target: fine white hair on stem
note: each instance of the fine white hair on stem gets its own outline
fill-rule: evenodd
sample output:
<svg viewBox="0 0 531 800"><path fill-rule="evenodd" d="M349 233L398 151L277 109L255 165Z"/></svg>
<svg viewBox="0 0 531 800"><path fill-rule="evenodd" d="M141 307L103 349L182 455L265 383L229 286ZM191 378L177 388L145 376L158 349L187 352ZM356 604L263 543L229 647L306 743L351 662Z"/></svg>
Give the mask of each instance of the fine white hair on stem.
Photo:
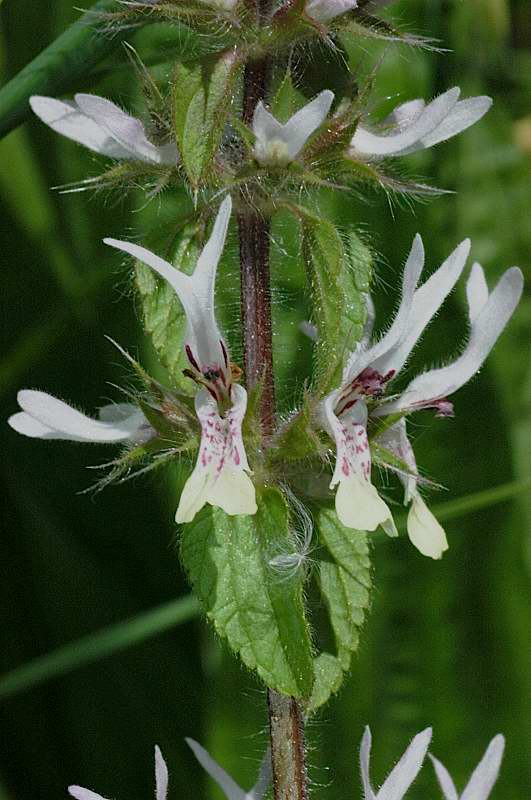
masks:
<svg viewBox="0 0 531 800"><path fill-rule="evenodd" d="M303 504L286 484L281 487L288 502L290 513L290 528L292 549L280 549L272 555L268 562L269 567L278 574L281 579L290 580L294 578L297 573L308 561L312 549L313 521L311 515Z"/></svg>

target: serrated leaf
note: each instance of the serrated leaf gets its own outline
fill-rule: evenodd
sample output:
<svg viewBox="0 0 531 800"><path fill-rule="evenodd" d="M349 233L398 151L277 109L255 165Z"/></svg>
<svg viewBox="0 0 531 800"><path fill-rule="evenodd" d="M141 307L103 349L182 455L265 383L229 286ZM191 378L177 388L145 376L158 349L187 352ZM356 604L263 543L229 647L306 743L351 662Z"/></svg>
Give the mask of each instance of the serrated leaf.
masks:
<svg viewBox="0 0 531 800"><path fill-rule="evenodd" d="M303 252L311 291L313 311L313 322L317 325L318 337L316 345L317 376L320 381L320 388L323 392L338 387L345 359L362 336L366 315L366 307L362 294L367 291L371 269L371 254L352 230L343 240L334 225L305 211L302 224Z"/></svg>
<svg viewBox="0 0 531 800"><path fill-rule="evenodd" d="M181 556L194 588L217 631L248 667L255 670L267 686L288 695L304 699L310 695L313 683L313 663L310 636L304 612L301 572L280 574L269 566L270 559L287 549L293 549L288 522L288 509L281 493L271 487L263 491L258 498L258 513L254 516L229 516L217 508L205 507L192 523L184 526L181 541Z"/></svg>
<svg viewBox="0 0 531 800"><path fill-rule="evenodd" d="M344 672L338 658L327 652L323 652L316 657L314 663L314 675L315 673L314 685L309 703L309 711L315 711L327 702L333 694L339 690L344 680Z"/></svg>
<svg viewBox="0 0 531 800"><path fill-rule="evenodd" d="M341 524L333 510L324 509L316 517L316 527L322 545L326 546L330 559L321 558L318 562L318 580L321 593L327 608L336 646L336 654L322 653L316 666L316 681L310 705L313 709L323 704L340 687L344 673L348 671L352 655L358 647L360 631L369 605L371 582L367 534L347 528Z"/></svg>
<svg viewBox="0 0 531 800"><path fill-rule="evenodd" d="M172 287L144 264L135 262L135 283L141 299L144 327L151 337L154 348L168 372L174 387L187 394L191 394L194 389L193 383L183 375L183 369L189 366L184 351L184 338L186 327L186 319L183 308ZM201 241L198 224L193 223L184 227L177 236L165 237L158 233L149 240L148 247L164 257L177 268L189 275L193 272L201 249ZM161 240L165 241L166 245L161 251Z"/></svg>
<svg viewBox="0 0 531 800"><path fill-rule="evenodd" d="M174 104L176 136L180 155L188 177L193 186L197 186L212 161L217 150L231 109L234 86L241 64L234 49L225 53L212 64L179 64L176 70Z"/></svg>

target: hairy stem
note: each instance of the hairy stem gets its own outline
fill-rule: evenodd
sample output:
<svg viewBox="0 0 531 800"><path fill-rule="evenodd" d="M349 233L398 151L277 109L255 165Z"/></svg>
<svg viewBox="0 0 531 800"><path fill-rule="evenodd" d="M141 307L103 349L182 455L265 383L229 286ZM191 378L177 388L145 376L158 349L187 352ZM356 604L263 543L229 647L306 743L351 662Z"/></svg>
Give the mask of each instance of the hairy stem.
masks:
<svg viewBox="0 0 531 800"><path fill-rule="evenodd" d="M268 704L273 772L273 787L275 800L307 800L307 779L305 763L303 718L301 706L295 699L279 694L272 690L268 690Z"/></svg>
<svg viewBox="0 0 531 800"><path fill-rule="evenodd" d="M272 433L274 414L274 383L273 372L271 306L269 262L269 239L270 221L255 210L245 205L238 218L240 234L240 254L241 308L243 331L244 357L244 365L247 387L252 388L261 380L262 384L261 401L261 418L263 433L266 437Z"/></svg>
<svg viewBox="0 0 531 800"><path fill-rule="evenodd" d="M275 403L272 345L271 299L269 258L270 240L270 219L254 207L252 196L242 190L238 219L240 240L241 304L245 375L248 390L261 382L261 420L263 436L266 441L273 431ZM307 800L307 780L306 776L302 709L298 701L268 689L268 703L274 795L274 800ZM243 119L250 124L256 103L265 97L269 72L268 59L263 58L246 65L244 80ZM256 7L258 21L265 14L264 5L259 0Z"/></svg>

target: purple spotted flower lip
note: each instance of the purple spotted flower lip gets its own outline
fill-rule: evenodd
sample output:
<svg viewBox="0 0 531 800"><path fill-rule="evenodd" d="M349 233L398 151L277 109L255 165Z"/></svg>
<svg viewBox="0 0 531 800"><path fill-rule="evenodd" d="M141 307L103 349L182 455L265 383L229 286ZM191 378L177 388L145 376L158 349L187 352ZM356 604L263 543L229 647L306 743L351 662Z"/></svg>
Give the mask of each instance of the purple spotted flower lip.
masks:
<svg viewBox="0 0 531 800"><path fill-rule="evenodd" d="M222 508L228 515L256 513L255 488L249 476L250 471L242 436L242 424L247 405L247 394L244 388L234 382L228 348L219 329L215 316L214 295L216 272L224 245L232 206L231 200L228 195L221 205L209 239L200 255L193 275L189 276L177 270L169 263L144 248L132 243L105 238L105 243L126 253L141 261L158 273L173 287L185 311L187 322L184 347L190 364L190 373L201 386L195 400L195 409L201 425L201 440L198 458L193 472L184 487L176 514L176 522L190 522L205 503Z"/></svg>
<svg viewBox="0 0 531 800"><path fill-rule="evenodd" d="M257 105L254 112L252 127L255 137L254 154L257 161L264 165L286 165L295 159L303 148L309 138L320 126L324 121L333 102L334 94L328 90L324 90L298 111L284 124L280 123L265 107L261 100Z"/></svg>
<svg viewBox="0 0 531 800"><path fill-rule="evenodd" d="M486 96L480 96L459 100L460 91L459 87L454 87L427 104L421 99L412 100L397 106L378 128L367 128L363 123L359 124L350 144L350 155L371 160L381 158L406 155L433 146L454 136L465 130L483 117L492 105L492 99Z"/></svg>
<svg viewBox="0 0 531 800"><path fill-rule="evenodd" d="M140 120L128 114L108 99L96 95L79 93L74 96L74 101L65 101L50 97L34 95L30 99L30 104L33 111L41 120L56 132L86 147L94 152L118 160L137 160L153 164L175 164L178 159L176 146L172 143L157 146L148 139L144 125Z"/></svg>
<svg viewBox="0 0 531 800"><path fill-rule="evenodd" d="M405 487L405 503L411 505L408 517L408 534L414 545L426 556L439 559L448 546L445 533L427 507L418 490L419 478L413 449L407 436L405 415L419 409L434 408L437 416L452 416L454 407L448 397L467 382L480 368L518 304L523 288L523 275L516 266L507 270L491 294L488 289L483 269L474 263L467 283L470 329L468 342L459 358L448 366L423 373L413 380L405 390L386 399L385 393L407 361L418 340L456 283L464 268L470 248L468 239L461 243L429 279L417 288L424 264L424 248L420 236L416 236L404 269L401 302L390 328L378 341L372 342L369 329L358 347L351 355L344 370L341 386L330 393L320 404L319 415L322 426L336 443L336 461L330 488L336 488L336 509L339 519L348 527L370 531L381 525L390 536L397 533L389 509L371 484L371 455L367 437L368 414L375 418L397 414L399 419L378 438L378 443L390 450L408 469L398 473Z"/></svg>

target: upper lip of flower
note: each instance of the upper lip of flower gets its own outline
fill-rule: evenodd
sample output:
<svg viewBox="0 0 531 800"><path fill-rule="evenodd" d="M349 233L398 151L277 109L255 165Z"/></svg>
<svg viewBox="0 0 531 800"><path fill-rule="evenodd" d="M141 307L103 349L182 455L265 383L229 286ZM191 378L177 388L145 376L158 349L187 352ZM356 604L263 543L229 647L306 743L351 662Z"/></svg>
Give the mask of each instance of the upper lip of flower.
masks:
<svg viewBox="0 0 531 800"><path fill-rule="evenodd" d="M210 755L199 743L189 737L185 740L201 765L222 790L228 800L260 800L267 790L272 778L271 750L267 748L262 760L257 780L252 789L247 792L241 789L232 778Z"/></svg>
<svg viewBox="0 0 531 800"><path fill-rule="evenodd" d="M364 791L364 800L402 800L411 785L419 773L428 750L432 735L432 728L427 728L415 736L398 762L393 768L377 793L375 793L370 781L369 766L372 738L370 730L367 725L362 740L360 750L360 762L362 779Z"/></svg>
<svg viewBox="0 0 531 800"><path fill-rule="evenodd" d="M354 154L377 157L404 155L427 148L450 138L468 128L482 117L492 105L492 99L486 96L478 96L459 101L460 91L459 87L454 87L427 104L421 99L412 100L397 107L384 122L382 132L373 132L360 123L350 143ZM390 128L385 130L386 123Z"/></svg>
<svg viewBox="0 0 531 800"><path fill-rule="evenodd" d="M300 152L309 138L324 121L329 111L334 98L333 92L325 90L318 94L315 98L300 109L284 124L280 123L265 107L261 100L257 105L254 112L252 127L256 138L255 149L255 156L262 164L276 161L272 147L281 144L285 147L285 161L292 161Z"/></svg>
<svg viewBox="0 0 531 800"><path fill-rule="evenodd" d="M360 378L368 368L379 377L382 387L401 370L424 330L438 310L456 283L465 265L470 247L470 240L465 240L457 247L430 278L417 289L417 285L424 265L424 248L421 237L416 235L404 269L400 304L392 323L386 334L373 344L369 342L359 347L351 354L344 371L342 388L344 397L349 390L362 387L356 387L356 382L360 383Z"/></svg>
<svg viewBox="0 0 531 800"><path fill-rule="evenodd" d="M440 786L446 800L487 800L498 777L505 746L505 740L502 734L497 734L490 742L481 760L473 772L463 793L459 796L452 779L446 767L430 753L429 756L433 763Z"/></svg>
<svg viewBox="0 0 531 800"><path fill-rule="evenodd" d="M105 98L91 94L77 93L72 101L65 101L50 97L34 95L30 99L31 108L39 118L57 132L81 144L98 153L117 159L135 159L155 164L174 164L177 160L177 150L175 144L171 143L159 146L154 144L148 139L143 123L138 119L128 114L111 101Z"/></svg>
<svg viewBox="0 0 531 800"><path fill-rule="evenodd" d="M30 390L20 390L17 397L20 406L23 410L11 416L7 421L13 429L24 435L37 438L60 439L85 442L116 442L141 440L151 428L142 411L134 404L111 404L100 409L100 420L89 417L62 401L42 391Z"/></svg>
<svg viewBox="0 0 531 800"><path fill-rule="evenodd" d="M453 362L444 367L427 371L417 376L397 398L385 403L374 412L381 415L428 406L445 399L464 385L480 368L515 310L523 291L523 276L519 267L511 267L502 276L493 291L489 295L482 268L476 263L471 272L467 285L467 294L471 324L468 342L460 356Z"/></svg>
<svg viewBox="0 0 531 800"><path fill-rule="evenodd" d="M104 239L105 243L130 255L149 266L170 283L182 303L187 319L188 327L185 339L185 349L192 368L215 393L216 399L220 399L222 395L229 395L232 378L228 349L219 330L215 316L214 295L216 272L224 245L232 207L231 197L227 196L221 204L211 234L198 259L194 272L190 277L174 267L168 262L144 248L131 242L122 241L109 238Z"/></svg>

